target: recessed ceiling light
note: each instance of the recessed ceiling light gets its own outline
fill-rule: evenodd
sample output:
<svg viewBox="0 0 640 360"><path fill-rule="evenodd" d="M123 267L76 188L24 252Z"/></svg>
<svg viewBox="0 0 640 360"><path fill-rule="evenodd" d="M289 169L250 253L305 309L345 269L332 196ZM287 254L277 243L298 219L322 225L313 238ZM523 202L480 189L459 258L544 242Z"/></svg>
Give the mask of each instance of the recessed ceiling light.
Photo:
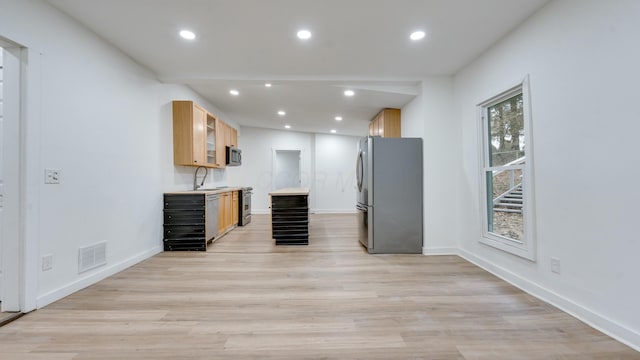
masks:
<svg viewBox="0 0 640 360"><path fill-rule="evenodd" d="M270 83L265 83L265 87L270 87L273 85Z"/></svg>
<svg viewBox="0 0 640 360"><path fill-rule="evenodd" d="M286 112L282 110L281 110L277 112L278 114L278 115L282 116L286 115Z"/></svg>
<svg viewBox="0 0 640 360"><path fill-rule="evenodd" d="M331 131L330 129L331 133L335 133L338 131L335 129L331 129Z"/></svg>
<svg viewBox="0 0 640 360"><path fill-rule="evenodd" d="M196 38L196 34L191 31L187 30L181 30L179 33L179 35L183 38L188 40L192 40Z"/></svg>
<svg viewBox="0 0 640 360"><path fill-rule="evenodd" d="M239 95L239 91L238 91L234 89L233 89L229 91L230 94L234 96L238 96Z"/></svg>
<svg viewBox="0 0 640 360"><path fill-rule="evenodd" d="M297 32L297 37L304 40L311 38L311 32L307 30L301 30Z"/></svg>
<svg viewBox="0 0 640 360"><path fill-rule="evenodd" d="M355 92L352 90L345 90L344 93L344 95L349 97L354 96Z"/></svg>
<svg viewBox="0 0 640 360"><path fill-rule="evenodd" d="M292 127L290 125L286 125L284 126L286 129L290 129Z"/></svg>
<svg viewBox="0 0 640 360"><path fill-rule="evenodd" d="M344 119L340 116L336 116L335 119L337 121L341 121Z"/></svg>
<svg viewBox="0 0 640 360"><path fill-rule="evenodd" d="M410 39L416 41L424 38L425 36L426 35L424 31L416 31L412 33L411 32Z"/></svg>

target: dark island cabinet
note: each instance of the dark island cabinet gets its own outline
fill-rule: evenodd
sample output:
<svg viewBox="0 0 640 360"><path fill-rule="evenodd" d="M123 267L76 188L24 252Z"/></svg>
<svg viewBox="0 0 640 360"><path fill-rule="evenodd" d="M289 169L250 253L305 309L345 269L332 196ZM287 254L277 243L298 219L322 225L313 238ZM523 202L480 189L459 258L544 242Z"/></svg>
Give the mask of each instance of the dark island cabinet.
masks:
<svg viewBox="0 0 640 360"><path fill-rule="evenodd" d="M304 189L282 189L270 193L271 197L272 238L275 240L275 245L308 245L309 241L309 223L308 190Z"/></svg>

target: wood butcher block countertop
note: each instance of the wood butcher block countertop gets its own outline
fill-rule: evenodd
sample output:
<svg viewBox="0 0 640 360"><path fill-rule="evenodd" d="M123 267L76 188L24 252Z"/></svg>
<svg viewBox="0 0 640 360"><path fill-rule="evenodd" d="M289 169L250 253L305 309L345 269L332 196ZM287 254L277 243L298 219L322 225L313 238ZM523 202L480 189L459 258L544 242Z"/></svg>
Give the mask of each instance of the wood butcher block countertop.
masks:
<svg viewBox="0 0 640 360"><path fill-rule="evenodd" d="M309 189L307 188L283 188L285 189L281 189L273 191L269 193L272 196L287 196L304 195L308 195L309 193Z"/></svg>

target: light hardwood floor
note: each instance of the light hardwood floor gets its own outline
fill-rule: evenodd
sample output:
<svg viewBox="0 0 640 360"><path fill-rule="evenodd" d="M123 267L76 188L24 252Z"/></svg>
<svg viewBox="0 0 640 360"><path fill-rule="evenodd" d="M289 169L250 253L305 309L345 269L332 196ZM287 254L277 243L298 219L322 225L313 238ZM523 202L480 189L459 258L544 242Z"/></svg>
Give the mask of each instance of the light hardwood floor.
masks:
<svg viewBox="0 0 640 360"><path fill-rule="evenodd" d="M251 225L235 230L213 244L206 253L163 253L0 328L0 359L11 359L366 359L640 359L640 354L551 306L527 294L456 256L386 255L369 255L357 244L355 215L315 215L311 217L310 246L275 247L270 239L269 216L254 216Z"/></svg>
<svg viewBox="0 0 640 360"><path fill-rule="evenodd" d="M2 326L12 321L17 318L18 318L23 315L22 314L14 312L0 312L0 326ZM1 307L1 302L0 305Z"/></svg>

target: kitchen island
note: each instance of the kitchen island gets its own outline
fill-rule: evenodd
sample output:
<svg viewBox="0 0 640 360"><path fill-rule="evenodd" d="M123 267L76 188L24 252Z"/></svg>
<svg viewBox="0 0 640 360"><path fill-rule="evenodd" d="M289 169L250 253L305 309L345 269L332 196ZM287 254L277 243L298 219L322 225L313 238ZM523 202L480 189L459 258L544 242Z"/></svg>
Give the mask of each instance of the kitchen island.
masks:
<svg viewBox="0 0 640 360"><path fill-rule="evenodd" d="M308 245L309 241L309 216L308 201L309 189L305 188L286 188L270 192L272 233L272 239L274 239L276 245Z"/></svg>

